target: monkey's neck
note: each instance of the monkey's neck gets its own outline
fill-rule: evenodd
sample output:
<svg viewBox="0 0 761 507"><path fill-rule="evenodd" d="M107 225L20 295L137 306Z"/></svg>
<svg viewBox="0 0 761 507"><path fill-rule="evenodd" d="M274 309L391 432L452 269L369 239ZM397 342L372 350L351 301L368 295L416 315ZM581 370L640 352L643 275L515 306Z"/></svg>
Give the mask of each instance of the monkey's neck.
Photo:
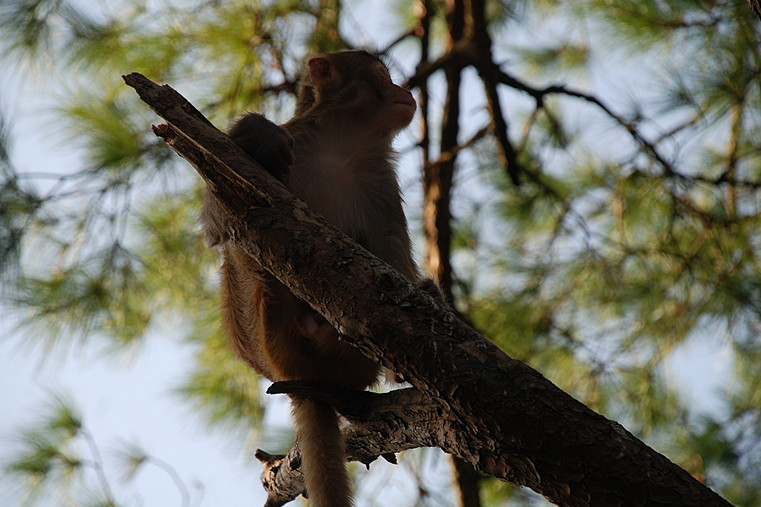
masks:
<svg viewBox="0 0 761 507"><path fill-rule="evenodd" d="M289 185L291 191L305 201L308 205L355 239L365 236L372 227L401 208L401 202L390 142L383 140L360 143L358 139L350 133L320 130L311 133L309 140L296 138L295 158Z"/></svg>
<svg viewBox="0 0 761 507"><path fill-rule="evenodd" d="M314 124L307 128L296 125L289 129L295 140L295 165L307 173L316 177L333 179L339 186L359 184L364 185L368 176L374 179L382 175L388 178L395 178L395 154L391 146L392 136L373 136L367 133L373 129L349 125L340 119L336 121L326 121Z"/></svg>
<svg viewBox="0 0 761 507"><path fill-rule="evenodd" d="M331 151L340 152L345 159L353 158L357 155L371 152L383 157L392 153L393 134L382 133L378 127L374 118L365 114L348 109L336 111L332 114L310 114L303 117L294 119L289 125L287 129L296 139L296 147L302 140L310 144L317 140L321 148L326 147ZM308 139L299 139L302 135Z"/></svg>

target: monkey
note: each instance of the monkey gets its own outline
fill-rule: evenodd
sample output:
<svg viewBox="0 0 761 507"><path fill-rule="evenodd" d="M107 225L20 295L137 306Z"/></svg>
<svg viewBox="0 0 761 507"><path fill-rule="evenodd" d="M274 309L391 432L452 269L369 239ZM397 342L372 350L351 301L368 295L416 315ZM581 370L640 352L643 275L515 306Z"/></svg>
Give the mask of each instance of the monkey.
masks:
<svg viewBox="0 0 761 507"><path fill-rule="evenodd" d="M232 140L311 208L416 284L420 278L411 253L410 239L395 169L395 155L391 145L394 136L411 123L417 107L412 93L393 83L386 65L377 57L365 51L342 51L308 58L297 101L295 116L280 127L258 113L247 113L228 132ZM314 381L357 390L364 390L376 382L381 368L339 337L339 333L328 322L261 267L253 263L230 239L225 216L215 198L206 190L200 220L209 245L221 245L223 257L221 272L223 322L233 351L260 374L272 381L295 380ZM346 454L335 408L319 401L291 394L291 399L307 492L313 507L342 507L351 505L351 489L346 467Z"/></svg>

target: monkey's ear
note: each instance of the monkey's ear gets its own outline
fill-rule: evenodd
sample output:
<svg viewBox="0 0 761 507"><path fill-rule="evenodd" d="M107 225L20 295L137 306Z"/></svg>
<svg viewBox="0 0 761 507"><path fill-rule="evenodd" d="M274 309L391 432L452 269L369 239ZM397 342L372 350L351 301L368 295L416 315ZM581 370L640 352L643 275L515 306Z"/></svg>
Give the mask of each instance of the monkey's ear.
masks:
<svg viewBox="0 0 761 507"><path fill-rule="evenodd" d="M309 74L310 80L313 84L326 85L337 83L338 77L328 58L324 57L313 57L308 62Z"/></svg>

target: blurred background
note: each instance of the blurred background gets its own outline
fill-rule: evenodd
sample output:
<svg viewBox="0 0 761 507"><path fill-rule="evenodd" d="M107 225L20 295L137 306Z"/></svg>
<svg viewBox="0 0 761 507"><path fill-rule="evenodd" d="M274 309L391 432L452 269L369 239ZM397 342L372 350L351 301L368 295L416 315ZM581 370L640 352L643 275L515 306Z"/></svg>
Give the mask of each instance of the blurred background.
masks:
<svg viewBox="0 0 761 507"><path fill-rule="evenodd" d="M382 54L396 83L409 85L421 106L412 126L398 136L399 175L419 263L438 282L461 314L511 356L526 362L589 407L615 420L738 506L761 506L761 22L745 1L619 0L565 2L550 0L298 0L280 1L228 0L0 0L0 405L0 501L3 505L150 506L255 505L265 503L253 450L285 451L293 439L286 400L264 396L266 384L228 351L218 314L218 254L204 246L197 221L202 183L196 173L150 132L158 119L120 78L135 71L176 88L222 130L244 111L256 110L281 123L292 115L301 61L311 54L359 46ZM402 454L399 465L354 466L358 506L545 505L538 495L480 475L437 450L418 450Z"/></svg>

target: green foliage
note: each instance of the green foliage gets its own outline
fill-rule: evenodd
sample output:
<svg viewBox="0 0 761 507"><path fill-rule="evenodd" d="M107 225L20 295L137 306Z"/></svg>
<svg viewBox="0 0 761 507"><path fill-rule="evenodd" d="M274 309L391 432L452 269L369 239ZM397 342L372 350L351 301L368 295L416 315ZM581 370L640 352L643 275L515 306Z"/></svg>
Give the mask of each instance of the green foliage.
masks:
<svg viewBox="0 0 761 507"><path fill-rule="evenodd" d="M143 163L143 155L150 150L143 140L146 136L131 119L132 111L122 103L114 99L92 95L86 96L75 97L62 113L70 125L67 142L75 143L79 140L86 140L85 148L89 156L89 168L92 173L101 173L97 176L108 180L109 189L130 183L131 171Z"/></svg>
<svg viewBox="0 0 761 507"><path fill-rule="evenodd" d="M33 308L35 312L29 319L28 324L43 323L47 326L42 336L52 345L58 340L67 340L74 336L87 337L94 333L104 333L113 339L112 345L127 344L143 335L149 323L151 315L143 298L146 288L137 271L136 259L117 244L111 249L97 252L69 268L57 270L47 277L26 276L18 282L13 300L15 306Z"/></svg>
<svg viewBox="0 0 761 507"><path fill-rule="evenodd" d="M541 72L549 72L561 70L573 70L585 66L589 57L589 48L584 44L572 44L562 40L557 46L524 48L516 51L517 54L530 71L536 72L541 70Z"/></svg>
<svg viewBox="0 0 761 507"><path fill-rule="evenodd" d="M139 446L132 444L125 444L117 453L117 458L121 465L122 469L122 478L124 481L128 481L132 480L146 463L150 460L150 456Z"/></svg>
<svg viewBox="0 0 761 507"><path fill-rule="evenodd" d="M33 504L48 494L55 497L58 504L67 505L116 507L112 485L113 477L109 476L99 443L85 425L81 416L71 400L62 396L54 396L37 422L29 424L19 431L18 449L12 459L3 465L4 473L17 479L27 503ZM169 476L180 493L185 506L190 505L191 496L186 485L171 466L131 444L126 444L115 454L122 469L122 479L126 481L132 480L136 474L148 464L153 465Z"/></svg>
<svg viewBox="0 0 761 507"><path fill-rule="evenodd" d="M558 101L552 110L539 109L526 115L520 157L536 173L519 187L511 186L501 170L485 171L486 182L498 192L493 209L500 222L495 230L509 232L467 242L489 252L476 255L492 259L482 274L464 273L460 283L490 279L486 294L466 287L468 313L479 328L510 354L535 366L558 385L634 431L740 506L759 503L759 382L758 330L761 326L761 288L759 191L761 187L758 126L761 114L758 37L761 25L744 2L697 3L680 1L588 2L573 8L574 16L586 17L607 40L632 53L669 61L669 74L651 75L659 87L651 103L633 104L631 112L614 119L623 131L647 132L648 145L618 143L613 150L585 134L595 116L589 104ZM665 371L666 362L680 345L709 340L718 343L717 335L731 346L736 363L731 383L725 386L728 403L719 411L709 415L693 412ZM571 83L579 69L562 66L552 44L517 52L521 66L564 73ZM554 134L573 125L568 118L586 114L586 125L568 136ZM666 127L654 128L647 118L661 119ZM568 16L569 12L554 5L552 12ZM563 82L563 76L553 75L550 82ZM573 51L558 40L558 49ZM549 17L547 27L558 21Z"/></svg>
<svg viewBox="0 0 761 507"><path fill-rule="evenodd" d="M537 89L559 83L584 94L549 92L539 102L524 92L509 95L502 105L523 172L521 187L513 186L495 160L496 145L487 138L468 149L477 156L480 194L459 181L454 203L459 211L454 242L458 304L480 330L513 356L527 362L593 408L620 421L740 506L760 504L761 408L759 330L761 326L761 218L758 205L761 186L761 25L743 0L698 3L691 0L593 0L573 3L488 1L489 26L500 68L521 79L529 75ZM64 0L0 1L4 62L39 71L45 82L61 83L55 90L55 133L81 152L81 167L34 168L35 177L11 166L3 123L0 127L0 273L3 297L24 313L29 342L67 347L79 340L111 351L138 344L168 316L183 323L178 332L197 347L196 360L177 392L214 427L258 427L263 411L258 378L229 351L220 328L215 278L218 258L203 245L196 222L200 199L197 177L149 132L153 116L120 81L121 74L136 71L172 84L221 127L246 109L258 109L284 120L304 53L347 47L346 12L353 2L321 1L252 2L239 0L162 3L128 0L97 9ZM69 403L59 400L43 422L21 433L21 452L5 471L22 479L25 489L41 495L95 470L84 425ZM723 407L708 414L695 413L667 375L667 361L680 347L702 340L728 344L734 363ZM489 504L536 502L509 486L488 481L483 490ZM120 455L126 478L150 464L161 466L147 451L127 446ZM433 55L443 52L446 27L444 2L431 2ZM395 2L400 35L414 25L416 12L410 2ZM79 501L112 506L102 487L89 482ZM478 201L478 205L460 208L458 199ZM632 97L623 97L642 82L647 84ZM432 109L442 103L432 86ZM461 156L458 171L468 166Z"/></svg>
<svg viewBox="0 0 761 507"><path fill-rule="evenodd" d="M255 428L260 425L263 412L260 390L259 378L251 373L251 368L233 355L219 326L220 318L218 314L214 312L207 321L205 326L198 329L205 330L205 334L199 334L203 339L197 357L197 366L184 383L178 393L191 400L207 418L210 424L239 425L246 428Z"/></svg>
<svg viewBox="0 0 761 507"><path fill-rule="evenodd" d="M0 115L0 211L0 266L0 283L1 288L0 296L8 281L18 274L20 257L22 252L21 240L29 223L29 217L35 214L42 203L42 199L32 187L19 180L9 158L7 132L4 118Z"/></svg>
<svg viewBox="0 0 761 507"><path fill-rule="evenodd" d="M79 483L83 493L89 487L82 476L87 471L98 472L102 466L98 450L82 423L81 417L70 401L59 396L54 398L39 421L27 427L19 433L19 450L15 458L4 466L5 473L18 478L29 501L33 501L49 491L55 491L64 498L73 498L80 495L72 485ZM110 498L110 493L107 486L100 496L105 498L103 505L114 505Z"/></svg>
<svg viewBox="0 0 761 507"><path fill-rule="evenodd" d="M71 40L72 35L78 32L85 32L91 29L93 21L80 10L72 6L69 2L58 0L27 0L13 1L4 0L0 5L0 23L7 32L2 42L8 50L21 55L30 60L35 59L47 59L54 53L66 47Z"/></svg>

